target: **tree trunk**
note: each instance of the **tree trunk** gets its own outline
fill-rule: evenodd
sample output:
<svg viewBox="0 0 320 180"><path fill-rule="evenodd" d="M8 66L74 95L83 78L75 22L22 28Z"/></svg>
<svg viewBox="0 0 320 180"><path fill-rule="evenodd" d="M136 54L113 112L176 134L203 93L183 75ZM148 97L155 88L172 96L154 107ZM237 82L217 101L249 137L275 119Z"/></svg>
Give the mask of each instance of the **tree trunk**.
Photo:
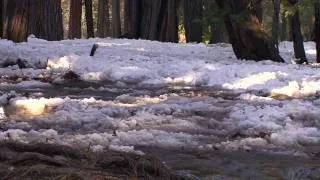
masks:
<svg viewBox="0 0 320 180"><path fill-rule="evenodd" d="M86 20L87 34L87 38L91 38L94 37L94 30L93 19L92 4L92 0L85 0L85 12Z"/></svg>
<svg viewBox="0 0 320 180"><path fill-rule="evenodd" d="M251 4L253 12L253 13L258 19L261 24L263 20L263 7L262 0L251 0Z"/></svg>
<svg viewBox="0 0 320 180"><path fill-rule="evenodd" d="M164 19L162 23L162 25L160 37L160 41L169 42L178 42L178 18L177 14L178 0L167 0L167 7L165 7L166 10Z"/></svg>
<svg viewBox="0 0 320 180"><path fill-rule="evenodd" d="M285 17L285 12L286 11L282 12L281 17L281 22L282 20L281 27L281 41L285 41L288 40L287 34L288 28L287 29L288 23L286 15Z"/></svg>
<svg viewBox="0 0 320 180"><path fill-rule="evenodd" d="M202 42L202 35L203 27L201 22L202 18L203 8L203 0L183 0L183 4L184 20L184 25L186 37L186 41L189 42Z"/></svg>
<svg viewBox="0 0 320 180"><path fill-rule="evenodd" d="M125 0L124 20L124 34L127 34L127 37L132 38L136 38L136 39L140 37L140 31L141 13L141 8L142 4L141 0Z"/></svg>
<svg viewBox="0 0 320 180"><path fill-rule="evenodd" d="M292 17L290 19L291 29L293 42L294 48L295 58L298 60L297 63L308 63L306 58L303 41L303 37L301 31L300 22L299 11L297 8L296 11ZM289 0L289 3L293 6L295 6L298 2L298 0Z"/></svg>
<svg viewBox="0 0 320 180"><path fill-rule="evenodd" d="M69 39L73 39L76 38L80 39L81 37L81 26L82 8L82 0L70 0L70 8L69 25L69 33L68 35Z"/></svg>
<svg viewBox="0 0 320 180"><path fill-rule="evenodd" d="M11 40L15 42L22 42L27 40L28 20L28 0L9 0L7 6L7 11L8 23L6 31L7 33L7 39Z"/></svg>
<svg viewBox="0 0 320 180"><path fill-rule="evenodd" d="M3 24L4 20L3 5L3 0L0 0L0 38L3 38Z"/></svg>
<svg viewBox="0 0 320 180"><path fill-rule="evenodd" d="M124 26L123 28L124 34L129 33L131 30L130 23L131 25L131 8L132 4L131 1L133 0L124 0Z"/></svg>
<svg viewBox="0 0 320 180"><path fill-rule="evenodd" d="M107 0L99 0L98 7L98 24L97 26L98 36L102 38L105 37L107 37L110 33L110 28L109 11L109 1Z"/></svg>
<svg viewBox="0 0 320 180"><path fill-rule="evenodd" d="M315 3L315 35L316 47L317 57L317 61L315 62L320 63L320 0L316 0Z"/></svg>
<svg viewBox="0 0 320 180"><path fill-rule="evenodd" d="M272 60L278 62L285 62L280 56L278 51L271 37L270 38L264 29L263 25L259 22L258 18L255 14L250 7L250 1L246 0L216 0L218 6L226 12L230 12L224 16L224 19L229 36L230 41L232 45L234 52L237 58L241 59L254 60L258 61L263 60ZM246 20L240 20L233 17L242 13L246 11L248 12Z"/></svg>
<svg viewBox="0 0 320 180"><path fill-rule="evenodd" d="M121 34L121 29L120 12L120 0L113 0L112 3L112 33L113 37L119 37Z"/></svg>
<svg viewBox="0 0 320 180"><path fill-rule="evenodd" d="M41 0L41 6L40 4L41 10L40 16L41 18L41 30L39 36L39 38L45 39L51 41L62 40L64 36L63 35L63 22L62 17L61 0L49 0L51 1L45 0Z"/></svg>
<svg viewBox="0 0 320 180"><path fill-rule="evenodd" d="M40 5L40 0L29 0L29 8L28 25L28 35L30 35L32 34L39 38L40 30L41 26L40 19L41 18L39 9L41 8Z"/></svg>
<svg viewBox="0 0 320 180"><path fill-rule="evenodd" d="M272 36L274 40L274 41L277 45L278 48L279 34L279 28L280 24L279 22L280 6L280 0L273 0L273 4L274 10L273 14L272 31Z"/></svg>

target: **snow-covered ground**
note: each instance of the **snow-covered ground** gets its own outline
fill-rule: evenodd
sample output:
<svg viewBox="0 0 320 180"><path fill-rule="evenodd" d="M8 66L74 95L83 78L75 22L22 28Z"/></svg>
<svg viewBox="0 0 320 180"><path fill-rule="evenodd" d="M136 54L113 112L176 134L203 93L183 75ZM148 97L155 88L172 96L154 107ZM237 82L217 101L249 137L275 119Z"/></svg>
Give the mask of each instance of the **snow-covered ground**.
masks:
<svg viewBox="0 0 320 180"><path fill-rule="evenodd" d="M123 94L111 100L101 100L93 98L76 98L68 97L48 98L24 97L18 94L7 102L9 94L5 93L0 99L3 105L1 109L2 113L0 140L12 139L23 142L42 142L62 144L84 148L89 146L94 150L101 150L107 148L133 152L137 146L150 146L166 148L187 148L199 150L219 150L228 151L245 150L264 151L305 156L311 156L320 152L320 101L317 94L320 89L320 72L316 65L294 65L292 43L284 42L280 44L281 54L287 63L276 63L269 61L256 62L236 60L230 44L205 45L201 44L180 44L164 43L141 40L110 39L68 40L57 42L50 42L30 37L27 43L16 44L5 40L0 40L0 61L27 60L32 68L20 69L15 66L0 69L1 76L27 76L30 81L21 81L17 84L1 83L0 88L38 88L51 86L31 79L51 75L56 83L62 79L59 74L71 70L80 75L82 80L97 82L111 82L118 87L127 87L163 89L168 86L211 88L217 91L231 90L234 98L215 97L200 93L187 96L177 93L166 92L153 96L147 96L131 94ZM315 43L307 42L305 46L309 60L315 61ZM94 42L100 45L94 57L89 57L89 52ZM102 86L98 91L107 88Z"/></svg>

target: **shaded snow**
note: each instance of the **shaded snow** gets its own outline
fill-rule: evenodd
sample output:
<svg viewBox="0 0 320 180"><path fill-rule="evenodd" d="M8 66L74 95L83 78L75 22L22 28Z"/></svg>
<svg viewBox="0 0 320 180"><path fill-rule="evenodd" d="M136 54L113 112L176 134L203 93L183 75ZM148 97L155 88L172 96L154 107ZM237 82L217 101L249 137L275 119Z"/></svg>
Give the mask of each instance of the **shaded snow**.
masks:
<svg viewBox="0 0 320 180"><path fill-rule="evenodd" d="M0 140L10 139L23 142L41 142L62 144L84 148L90 146L97 151L107 148L129 152L134 151L136 146L150 146L181 149L186 147L201 150L213 150L217 148L225 151L244 150L256 150L304 155L310 153L304 149L320 145L320 121L320 105L318 97L313 100L302 99L307 95L316 95L320 88L320 72L316 66L292 64L293 58L292 43L284 42L280 44L280 51L287 63L275 63L270 61L254 62L242 61L236 59L229 44L220 44L207 46L203 44L180 44L164 43L141 40L109 39L70 40L50 42L30 37L27 43L15 44L9 41L0 40L0 60L21 58L34 65L48 62L47 69L28 69L20 70L15 67L2 68L1 75L23 75L30 78L60 73L71 69L87 81L110 81L125 87L132 84L141 87L163 87L168 85L218 87L240 92L239 96L231 100L206 96L185 97L172 93L158 95L154 97L128 94L123 94L109 101L92 98L73 99L69 97L55 98L17 97L7 100L8 95L1 96L0 119L5 119L6 114L10 114L10 121L1 124ZM49 84L32 81L23 81L17 84L2 83L0 86L9 88L48 87ZM306 49L309 59L315 60L314 43L307 42ZM100 45L94 57L89 56L90 49L94 42ZM280 100L272 98L280 94L294 99ZM259 92L272 95L267 97L252 92Z"/></svg>

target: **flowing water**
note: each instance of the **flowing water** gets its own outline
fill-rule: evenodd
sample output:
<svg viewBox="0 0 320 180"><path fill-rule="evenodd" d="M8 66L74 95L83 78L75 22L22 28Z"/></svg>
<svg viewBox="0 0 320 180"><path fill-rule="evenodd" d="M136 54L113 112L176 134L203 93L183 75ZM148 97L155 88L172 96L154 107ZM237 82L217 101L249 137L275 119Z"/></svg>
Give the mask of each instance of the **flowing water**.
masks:
<svg viewBox="0 0 320 180"><path fill-rule="evenodd" d="M198 150L186 147L172 148L165 148L142 146L137 146L136 149L154 156L158 158L178 174L193 179L320 179L320 147L312 147L312 152L317 152L312 156L297 156L278 153L265 152L262 150L257 149L245 151L244 150L234 151L225 151L213 148L212 150ZM216 88L197 88L175 87L153 88L123 87L119 87L112 85L104 85L99 88L100 85L87 84L77 88L74 84L64 84L66 85L41 88L1 88L4 92L14 90L26 96L49 97L67 97L78 99L94 97L95 99L108 100L113 100L117 97L124 94L129 94L133 96L142 96L147 95L151 97L160 95L173 93L183 97L189 97L206 96L221 99L221 106L231 106L239 100L235 99L240 95L231 91L223 90ZM206 132L189 132L190 134L194 133L206 135L202 140L204 144L211 141L221 141L218 139L210 139L211 131ZM205 117L211 115L206 112L197 112L199 116ZM216 118L223 118L223 114L215 114ZM159 129L170 131L170 128L163 127L159 127ZM225 137L221 137L221 140L225 140ZM209 126L207 123L203 126ZM89 87L96 86L92 88Z"/></svg>

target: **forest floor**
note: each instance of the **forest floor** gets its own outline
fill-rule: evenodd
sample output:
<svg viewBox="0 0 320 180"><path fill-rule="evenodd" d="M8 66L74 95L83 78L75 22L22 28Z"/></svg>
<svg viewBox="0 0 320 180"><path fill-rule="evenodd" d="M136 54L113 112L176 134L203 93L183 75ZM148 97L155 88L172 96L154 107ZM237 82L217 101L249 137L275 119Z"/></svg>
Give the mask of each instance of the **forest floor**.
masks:
<svg viewBox="0 0 320 180"><path fill-rule="evenodd" d="M5 179L118 179L152 179L156 177L164 179L172 178L193 179L254 179L261 178L270 179L303 178L316 179L320 177L320 88L320 73L318 64L314 64L315 54L314 43L309 42L305 43L310 65L294 65L292 42L281 42L280 49L286 63L242 61L236 59L229 44L206 45L202 44L180 44L164 43L141 40L109 39L70 40L50 42L30 37L26 43L15 44L5 40L0 40L0 76L0 144L1 176ZM88 55L93 43L100 45L94 57Z"/></svg>

